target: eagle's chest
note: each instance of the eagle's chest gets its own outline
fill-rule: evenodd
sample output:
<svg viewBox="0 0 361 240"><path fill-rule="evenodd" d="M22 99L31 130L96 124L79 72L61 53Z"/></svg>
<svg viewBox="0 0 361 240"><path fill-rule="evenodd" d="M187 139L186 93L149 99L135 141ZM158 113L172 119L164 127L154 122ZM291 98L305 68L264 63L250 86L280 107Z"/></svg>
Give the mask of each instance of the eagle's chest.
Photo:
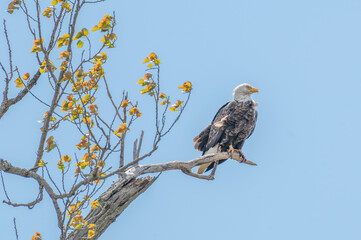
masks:
<svg viewBox="0 0 361 240"><path fill-rule="evenodd" d="M252 132L254 128L257 116L257 112L254 106L255 105L250 105L246 106L243 106L243 108L240 108L239 111L236 111L234 117L235 117L233 126L229 126L232 133L232 135L237 136L236 138L238 139L247 138Z"/></svg>
<svg viewBox="0 0 361 240"><path fill-rule="evenodd" d="M244 104L235 109L233 113L233 118L235 125L244 124L248 123L247 122L251 123L255 121L257 114L257 112L254 105L251 103L247 104Z"/></svg>

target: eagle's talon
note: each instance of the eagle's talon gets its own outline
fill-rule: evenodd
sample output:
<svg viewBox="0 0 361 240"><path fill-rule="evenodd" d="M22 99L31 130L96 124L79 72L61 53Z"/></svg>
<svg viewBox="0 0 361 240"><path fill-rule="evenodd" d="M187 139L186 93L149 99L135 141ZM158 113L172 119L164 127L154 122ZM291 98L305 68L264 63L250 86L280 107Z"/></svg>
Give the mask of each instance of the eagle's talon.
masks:
<svg viewBox="0 0 361 240"><path fill-rule="evenodd" d="M231 159L233 159L233 155L234 153L238 153L239 155L244 157L242 151L238 149L233 148L232 144L231 146L230 144L228 152L230 155Z"/></svg>
<svg viewBox="0 0 361 240"><path fill-rule="evenodd" d="M246 158L241 150L233 148L233 147L231 144L229 147L229 150L227 151L230 156L231 159L235 159L233 157L234 153L240 154L239 155L240 160L237 160L242 163L247 163L248 160Z"/></svg>

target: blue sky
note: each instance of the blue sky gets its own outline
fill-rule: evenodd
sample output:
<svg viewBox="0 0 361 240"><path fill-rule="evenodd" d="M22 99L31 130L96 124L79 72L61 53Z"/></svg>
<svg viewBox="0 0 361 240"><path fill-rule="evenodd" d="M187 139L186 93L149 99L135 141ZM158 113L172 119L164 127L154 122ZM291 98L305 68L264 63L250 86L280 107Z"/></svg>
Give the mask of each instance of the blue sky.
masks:
<svg viewBox="0 0 361 240"><path fill-rule="evenodd" d="M253 97L259 104L259 115L255 132L246 142L243 151L247 158L257 163L257 167L242 165L234 161L228 161L218 167L215 181L205 181L189 177L177 171L165 172L146 192L136 199L104 234L101 239L173 239L243 239L256 240L271 239L284 240L323 239L334 240L343 239L354 240L361 238L361 192L359 187L361 167L359 149L361 130L360 90L361 86L361 1L352 0L342 1L283 1L279 0L269 1L186 1L121 1L109 0L104 4L86 9L86 14L81 16L79 27L92 27L107 13L116 12L118 41L114 50L108 51L109 59L106 67L113 91L121 93L125 89L142 103L148 99L138 94L139 88L135 83L144 74L144 67L141 63L145 56L154 50L162 60L161 80L169 93L178 94L175 87L186 81L192 81L194 88L189 107L172 133L165 138L156 154L144 162L188 161L201 155L193 147L192 139L209 123L220 106L231 99L233 87L247 81L261 91ZM12 109L0 122L0 156L22 167L32 166L39 137L39 119L44 110L32 108L34 101L29 95L22 103ZM0 203L2 239L15 239L11 219L16 216L21 239L29 239L36 230L42 232L45 239L54 239L58 232L53 211L48 198L32 210L12 208ZM32 46L31 37L24 32L23 18L3 12L0 17L8 19L10 37L14 39L14 58L20 66L30 70L33 65L32 55L25 55ZM36 184L5 174L9 191L15 200L33 200L36 193ZM134 132L134 138L141 129L149 130L151 123L143 121ZM45 84L39 84L37 92L46 99ZM1 60L6 59L3 36L1 36ZM6 3L0 3L1 9L6 9ZM21 138L20 150L16 143Z"/></svg>

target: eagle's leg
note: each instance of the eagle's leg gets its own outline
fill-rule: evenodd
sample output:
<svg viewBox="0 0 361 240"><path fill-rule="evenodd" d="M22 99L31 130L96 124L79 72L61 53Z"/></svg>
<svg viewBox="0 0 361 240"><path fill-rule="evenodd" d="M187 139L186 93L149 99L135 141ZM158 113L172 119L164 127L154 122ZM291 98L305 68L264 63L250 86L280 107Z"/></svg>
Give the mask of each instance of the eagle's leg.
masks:
<svg viewBox="0 0 361 240"><path fill-rule="evenodd" d="M232 145L232 143L229 147L228 153L230 154L231 158L232 159L233 159L233 155L235 152L239 154L241 159L241 162L243 162L247 161L244 155L241 150L237 149L235 149Z"/></svg>
<svg viewBox="0 0 361 240"><path fill-rule="evenodd" d="M233 159L233 155L235 152L238 153L241 151L239 150L234 148L232 144L229 146L228 152L231 156L232 160Z"/></svg>

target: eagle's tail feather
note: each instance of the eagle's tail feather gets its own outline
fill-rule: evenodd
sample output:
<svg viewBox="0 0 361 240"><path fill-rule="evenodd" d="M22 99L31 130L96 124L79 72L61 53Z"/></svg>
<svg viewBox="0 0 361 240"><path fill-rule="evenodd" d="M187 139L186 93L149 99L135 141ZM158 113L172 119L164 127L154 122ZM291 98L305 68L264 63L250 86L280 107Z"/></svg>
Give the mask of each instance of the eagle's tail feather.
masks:
<svg viewBox="0 0 361 240"><path fill-rule="evenodd" d="M208 171L212 169L214 166L214 162L210 162L212 163L206 163L199 166L197 172L199 174L203 174L203 173ZM218 164L220 164L226 161L227 160L220 160L219 159Z"/></svg>
<svg viewBox="0 0 361 240"><path fill-rule="evenodd" d="M213 169L214 165L215 162L211 162L208 166L204 172L206 172L212 169ZM218 163L218 165L221 164L227 160L219 160Z"/></svg>
<svg viewBox="0 0 361 240"><path fill-rule="evenodd" d="M193 139L193 142L195 142L195 149L199 150L200 151L205 151L205 147L208 141L209 132L210 132L211 125L208 125L200 134Z"/></svg>
<svg viewBox="0 0 361 240"><path fill-rule="evenodd" d="M203 174L204 172L212 163L207 163L200 165L198 168L197 173L199 174Z"/></svg>

